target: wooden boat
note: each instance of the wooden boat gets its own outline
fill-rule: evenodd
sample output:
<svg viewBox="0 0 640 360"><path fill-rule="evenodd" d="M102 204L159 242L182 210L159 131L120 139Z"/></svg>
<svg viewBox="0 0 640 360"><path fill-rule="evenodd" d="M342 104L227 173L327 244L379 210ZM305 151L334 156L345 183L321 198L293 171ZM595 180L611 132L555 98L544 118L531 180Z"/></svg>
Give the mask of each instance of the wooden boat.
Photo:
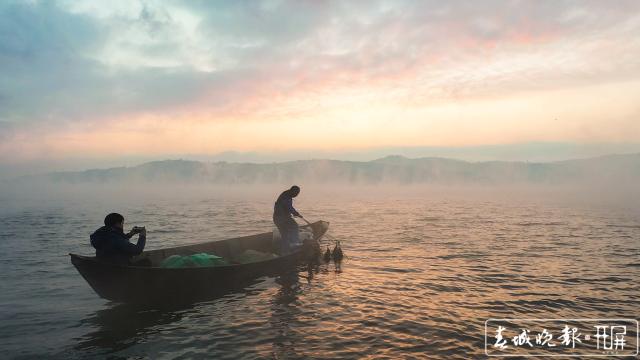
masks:
<svg viewBox="0 0 640 360"><path fill-rule="evenodd" d="M272 232L253 235L236 238L155 250L146 251L132 260L132 264L145 260L151 266L120 265L99 260L95 257L70 254L72 263L97 294L103 298L117 302L134 303L183 303L204 299L240 286L253 279L263 276L276 275L316 256L319 249L317 244L328 228L329 222L320 221L300 227L301 229L310 228L313 233L313 240L306 241L303 246L292 253L267 260L242 264L233 262L229 265L206 267L168 268L159 267L162 261L172 255L188 255L205 252L231 260L248 249L278 254L278 244L274 242Z"/></svg>

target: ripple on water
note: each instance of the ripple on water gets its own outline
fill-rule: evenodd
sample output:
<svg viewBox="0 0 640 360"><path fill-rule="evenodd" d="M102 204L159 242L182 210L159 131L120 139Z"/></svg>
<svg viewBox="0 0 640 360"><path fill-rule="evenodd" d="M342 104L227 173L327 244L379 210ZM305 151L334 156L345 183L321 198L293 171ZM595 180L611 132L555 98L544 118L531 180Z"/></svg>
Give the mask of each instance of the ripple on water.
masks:
<svg viewBox="0 0 640 360"><path fill-rule="evenodd" d="M443 201L429 198L400 201L370 200L344 201L337 206L334 199L315 199L305 212L331 221L331 235L340 239L348 258L339 270L332 264L322 265L309 277L264 278L249 287L206 302L181 307L154 309L109 303L98 298L68 262L67 252L91 253L86 236L100 224L104 211L79 202L33 209L2 209L0 220L0 321L0 347L9 358L20 356L64 358L116 357L185 358L202 357L223 359L250 358L440 358L463 359L483 357L485 319L492 318L572 316L593 317L635 317L639 303L640 264L631 258L639 255L640 219L613 211L595 212L591 209L549 207L541 204L475 202L471 199ZM271 229L270 216L272 203L209 199L192 202L159 201L155 203L128 204L121 211L137 224L145 224L149 230L148 247L155 248L216 239Z"/></svg>

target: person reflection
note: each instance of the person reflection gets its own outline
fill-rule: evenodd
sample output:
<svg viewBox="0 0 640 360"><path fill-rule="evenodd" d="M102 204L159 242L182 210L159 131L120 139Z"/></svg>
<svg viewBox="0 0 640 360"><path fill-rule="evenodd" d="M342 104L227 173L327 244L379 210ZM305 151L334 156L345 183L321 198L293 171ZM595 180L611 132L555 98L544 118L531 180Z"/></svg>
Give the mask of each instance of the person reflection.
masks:
<svg viewBox="0 0 640 360"><path fill-rule="evenodd" d="M272 313L269 321L272 329L275 331L273 342L273 358L301 358L297 351L296 347L301 337L291 325L298 322L298 317L302 311L298 306L298 296L301 292L298 273L295 271L277 277L276 281L280 286L272 301Z"/></svg>

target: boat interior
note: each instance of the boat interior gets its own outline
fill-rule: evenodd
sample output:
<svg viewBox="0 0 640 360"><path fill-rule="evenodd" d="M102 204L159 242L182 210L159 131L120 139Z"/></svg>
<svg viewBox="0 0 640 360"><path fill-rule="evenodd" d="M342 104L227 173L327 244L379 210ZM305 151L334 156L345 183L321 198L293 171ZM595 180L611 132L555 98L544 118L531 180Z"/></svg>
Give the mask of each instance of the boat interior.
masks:
<svg viewBox="0 0 640 360"><path fill-rule="evenodd" d="M140 255L133 258L132 263L144 266L159 267L164 260L173 255L179 255L183 256L201 253L205 253L218 256L223 258L231 264L241 263L235 260L249 249L263 253L274 254L279 254L280 245L278 239L275 239L272 232L259 234L236 238L182 246L145 251ZM302 232L310 230L313 234L313 240L318 240L328 230L329 222L319 221L309 225L301 226L300 231Z"/></svg>

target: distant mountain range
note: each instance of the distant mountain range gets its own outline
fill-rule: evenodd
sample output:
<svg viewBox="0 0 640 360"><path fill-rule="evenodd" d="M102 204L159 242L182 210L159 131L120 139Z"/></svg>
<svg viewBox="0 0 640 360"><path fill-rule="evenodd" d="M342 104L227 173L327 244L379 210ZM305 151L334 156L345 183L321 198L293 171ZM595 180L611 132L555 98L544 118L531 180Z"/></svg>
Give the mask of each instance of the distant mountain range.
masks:
<svg viewBox="0 0 640 360"><path fill-rule="evenodd" d="M390 156L367 162L328 160L306 160L264 164L169 160L149 162L133 167L122 167L71 172L59 172L42 175L21 177L13 181L26 182L47 180L57 183L77 184L84 183L202 183L219 184L332 183L377 184L385 183L400 184L494 184L517 183L554 184L619 181L640 183L640 154L612 155L593 158L545 163L511 162L496 161L484 162L471 162L442 158L420 158L412 159L400 156Z"/></svg>

